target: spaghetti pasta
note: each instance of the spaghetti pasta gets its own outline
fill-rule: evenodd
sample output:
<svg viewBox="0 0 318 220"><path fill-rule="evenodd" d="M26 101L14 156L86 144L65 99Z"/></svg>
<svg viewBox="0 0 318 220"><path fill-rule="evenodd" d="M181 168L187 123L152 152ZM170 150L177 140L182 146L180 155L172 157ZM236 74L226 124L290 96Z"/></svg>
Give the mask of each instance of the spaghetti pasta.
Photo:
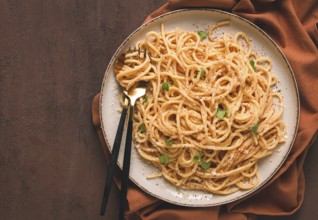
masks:
<svg viewBox="0 0 318 220"><path fill-rule="evenodd" d="M255 187L259 183L258 168L258 161L262 158L272 154L276 147L285 140L286 126L282 120L283 108L282 96L272 89L278 82L275 75L271 72L272 64L270 58L258 56L253 50L251 43L245 33L240 32L233 36L226 34L215 38L215 29L223 25L228 25L229 21L223 21L211 26L206 35L177 29L171 32L165 32L163 24L160 32L151 31L147 33L144 40L139 41L136 46L140 48L146 48L149 56L139 58L137 52L130 52L125 55L125 64L116 76L120 84L127 89L131 88L137 81L149 81L146 96L137 101L137 110L134 115L133 139L138 152L142 158L159 168L160 173L153 178L163 177L174 185L181 188L202 190L217 194L228 194L241 190L247 190Z"/></svg>

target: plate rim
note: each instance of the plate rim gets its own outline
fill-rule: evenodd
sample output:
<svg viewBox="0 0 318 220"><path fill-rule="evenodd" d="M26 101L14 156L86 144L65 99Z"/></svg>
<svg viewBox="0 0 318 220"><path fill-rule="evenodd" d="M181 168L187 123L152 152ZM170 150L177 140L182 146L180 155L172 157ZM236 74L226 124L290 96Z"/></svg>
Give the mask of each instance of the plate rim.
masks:
<svg viewBox="0 0 318 220"><path fill-rule="evenodd" d="M264 186L276 175L278 171L286 161L289 155L292 148L293 148L299 127L300 113L300 99L298 86L296 78L293 70L285 54L272 38L264 31L259 27L250 21L238 15L225 11L217 9L209 8L187 8L185 9L180 9L171 11L160 15L141 25L128 35L121 43L113 54L108 64L103 77L100 93L99 108L100 125L104 139L108 149L111 153L112 149L112 145L108 141L104 127L102 111L103 95L105 84L110 72L109 69L111 68L112 64L122 49L133 36L140 30L154 22L167 16L177 13L196 11L208 11L208 12L224 14L227 16L231 16L242 21L247 24L251 26L271 42L275 47L286 64L293 81L293 86L295 90L296 96L296 114L296 123L293 137L286 153L281 161L266 179L254 188L237 197L221 202L210 204L201 204L180 203L160 196L153 193L140 184L133 178L129 174L129 179L146 193L156 198L167 202L173 204L186 207L212 207L231 203L242 199L246 199L263 189ZM119 163L119 160L116 161L118 166L122 171L122 168Z"/></svg>

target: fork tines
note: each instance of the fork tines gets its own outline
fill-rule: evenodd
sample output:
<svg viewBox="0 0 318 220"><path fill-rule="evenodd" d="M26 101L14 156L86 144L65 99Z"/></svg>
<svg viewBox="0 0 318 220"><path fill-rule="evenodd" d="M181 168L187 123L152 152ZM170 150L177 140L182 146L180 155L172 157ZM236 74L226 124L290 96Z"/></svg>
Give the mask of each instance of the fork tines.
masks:
<svg viewBox="0 0 318 220"><path fill-rule="evenodd" d="M139 46L137 50L136 46L132 47L134 48L130 47L129 46L128 52L133 52L138 51L138 55L141 59L141 49ZM143 48L143 58L145 58L147 53L146 48Z"/></svg>

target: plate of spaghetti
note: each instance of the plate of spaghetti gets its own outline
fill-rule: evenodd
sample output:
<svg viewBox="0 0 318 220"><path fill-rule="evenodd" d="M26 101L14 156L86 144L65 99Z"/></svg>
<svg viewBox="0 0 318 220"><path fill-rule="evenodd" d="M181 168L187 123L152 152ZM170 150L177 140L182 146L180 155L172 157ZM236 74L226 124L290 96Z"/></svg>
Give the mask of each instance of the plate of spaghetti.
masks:
<svg viewBox="0 0 318 220"><path fill-rule="evenodd" d="M123 88L128 89L132 87L139 81L148 81L146 95L137 101L134 114L133 143L130 178L134 183L150 195L171 203L186 206L200 207L213 206L232 202L252 194L265 185L283 164L293 144L298 127L299 113L299 98L297 86L293 72L284 54L269 36L255 25L240 17L226 12L209 9L198 9L192 10L184 9L162 15L136 29L120 46L109 63L102 83L100 109L103 134L110 151L111 150L119 120L121 104L120 98ZM115 61L124 53L125 63L118 72L114 72ZM124 143L122 144L117 165L122 168ZM148 51L144 54L129 50L129 46Z"/></svg>

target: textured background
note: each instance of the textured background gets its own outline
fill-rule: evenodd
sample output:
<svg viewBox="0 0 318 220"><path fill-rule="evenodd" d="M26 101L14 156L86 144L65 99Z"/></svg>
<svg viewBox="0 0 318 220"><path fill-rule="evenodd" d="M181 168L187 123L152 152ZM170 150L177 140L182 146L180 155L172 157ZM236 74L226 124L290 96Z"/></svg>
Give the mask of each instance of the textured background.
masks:
<svg viewBox="0 0 318 220"><path fill-rule="evenodd" d="M51 1L33 0L28 1L16 0L0 0L0 199L0 219L116 219L118 206L118 192L114 187L107 210L106 218L98 216L107 166L104 155L91 121L91 101L100 88L104 72L111 57L124 38L140 25L147 15L161 5L165 0L92 0L88 1L80 0ZM318 200L318 167L315 162L318 156L317 141L309 151L305 164L306 188L305 200L301 210L290 217L262 217L258 219L291 219L311 219L318 214L317 204Z"/></svg>

